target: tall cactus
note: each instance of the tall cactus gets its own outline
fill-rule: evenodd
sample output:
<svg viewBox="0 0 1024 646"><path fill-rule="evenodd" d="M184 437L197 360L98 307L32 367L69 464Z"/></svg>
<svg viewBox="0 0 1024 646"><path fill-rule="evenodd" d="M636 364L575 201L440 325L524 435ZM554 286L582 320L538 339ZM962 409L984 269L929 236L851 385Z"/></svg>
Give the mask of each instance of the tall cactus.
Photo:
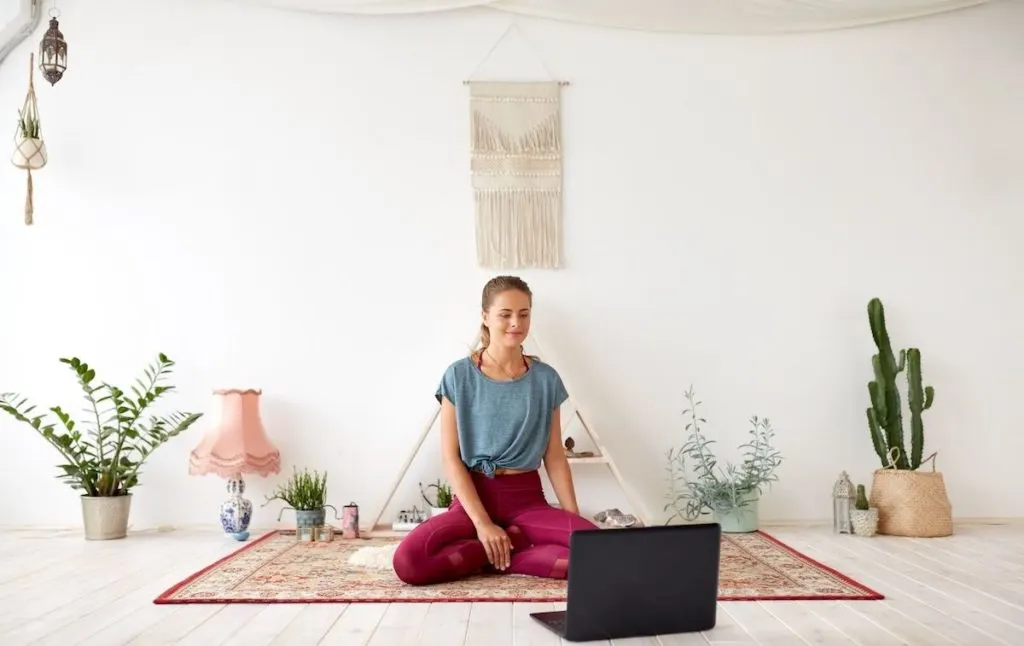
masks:
<svg viewBox="0 0 1024 646"><path fill-rule="evenodd" d="M910 461L910 469L917 469L921 463L924 440L924 432L922 411L930 409L934 399L934 388L930 386L922 387L921 357L919 349L910 347L907 351L907 375L909 407L911 412L911 435L912 447Z"/></svg>
<svg viewBox="0 0 1024 646"><path fill-rule="evenodd" d="M869 429L873 446L884 467L889 465L889 451L894 447L898 447L898 454L894 456L894 463L897 469L917 469L920 465L924 440L922 411L931 407L935 393L931 385L922 389L920 354L919 349L900 350L897 357L892 348L885 323L884 308L879 298L872 298L868 305L868 314L872 335L879 352L871 357L875 379L868 384L871 405L866 411ZM907 373L909 407L911 411L911 452L909 456L905 448L901 397L897 385L897 376L906 369Z"/></svg>

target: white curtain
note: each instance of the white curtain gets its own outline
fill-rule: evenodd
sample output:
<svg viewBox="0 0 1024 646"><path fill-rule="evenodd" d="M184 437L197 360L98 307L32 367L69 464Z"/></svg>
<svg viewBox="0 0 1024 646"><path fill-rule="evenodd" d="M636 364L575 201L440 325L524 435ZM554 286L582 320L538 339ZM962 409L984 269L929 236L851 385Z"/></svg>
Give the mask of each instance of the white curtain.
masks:
<svg viewBox="0 0 1024 646"><path fill-rule="evenodd" d="M706 33L771 33L838 29L920 17L984 4L994 0L230 0L234 2L305 12L376 15L436 12L478 6L513 13L591 25L651 31Z"/></svg>

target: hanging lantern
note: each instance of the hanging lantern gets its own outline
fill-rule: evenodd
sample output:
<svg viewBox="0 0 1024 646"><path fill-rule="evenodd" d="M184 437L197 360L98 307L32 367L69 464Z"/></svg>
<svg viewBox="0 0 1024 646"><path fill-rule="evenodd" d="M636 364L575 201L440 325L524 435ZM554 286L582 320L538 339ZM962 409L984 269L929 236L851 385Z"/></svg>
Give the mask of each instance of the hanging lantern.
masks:
<svg viewBox="0 0 1024 646"><path fill-rule="evenodd" d="M842 534L852 534L853 530L851 518L851 511L854 506L856 494L854 486L847 473L843 471L834 485L833 492L833 510L834 532Z"/></svg>
<svg viewBox="0 0 1024 646"><path fill-rule="evenodd" d="M62 78L67 66L67 44L62 33L59 29L57 17L51 13L48 29L41 40L39 48L39 68L44 78L53 85Z"/></svg>

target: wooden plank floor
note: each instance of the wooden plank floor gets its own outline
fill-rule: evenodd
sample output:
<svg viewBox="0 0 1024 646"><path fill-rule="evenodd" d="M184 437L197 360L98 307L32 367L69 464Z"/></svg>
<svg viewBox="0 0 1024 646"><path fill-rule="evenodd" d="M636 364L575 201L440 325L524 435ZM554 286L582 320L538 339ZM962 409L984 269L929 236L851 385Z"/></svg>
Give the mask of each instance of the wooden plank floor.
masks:
<svg viewBox="0 0 1024 646"><path fill-rule="evenodd" d="M350 646L558 646L559 640L530 619L527 613L563 604L266 604L156 606L151 600L167 587L239 546L210 531L141 532L121 541L86 543L78 532L7 531L0 534L0 644L85 644L96 646L170 644L271 646L327 644ZM707 633L614 641L616 645L766 644L962 645L1024 645L1024 528L1020 525L960 525L954 537L939 539L834 536L824 527L768 527L763 528L793 547L887 595L886 601L830 602L720 602L718 627Z"/></svg>

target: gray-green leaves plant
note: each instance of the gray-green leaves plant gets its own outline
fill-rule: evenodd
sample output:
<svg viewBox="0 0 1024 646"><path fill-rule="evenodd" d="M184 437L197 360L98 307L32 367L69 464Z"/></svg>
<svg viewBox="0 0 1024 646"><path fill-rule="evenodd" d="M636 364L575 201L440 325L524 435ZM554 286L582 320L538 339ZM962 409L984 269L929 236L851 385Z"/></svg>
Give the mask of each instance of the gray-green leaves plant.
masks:
<svg viewBox="0 0 1024 646"><path fill-rule="evenodd" d="M682 447L667 451L667 469L670 486L664 511L673 511L666 523L678 518L694 521L703 513L727 513L746 507L749 503L746 497L755 492L759 497L768 485L777 480L776 471L782 461L781 453L772 446L774 431L768 418L751 417L750 441L738 447L744 450L742 464L738 465L728 462L722 467L710 447L716 441L707 439L700 428L707 421L696 414L701 402L696 400L692 386L685 394L689 407L683 413L691 418L685 427L689 437ZM693 464L694 478L689 478L686 473L687 458Z"/></svg>

